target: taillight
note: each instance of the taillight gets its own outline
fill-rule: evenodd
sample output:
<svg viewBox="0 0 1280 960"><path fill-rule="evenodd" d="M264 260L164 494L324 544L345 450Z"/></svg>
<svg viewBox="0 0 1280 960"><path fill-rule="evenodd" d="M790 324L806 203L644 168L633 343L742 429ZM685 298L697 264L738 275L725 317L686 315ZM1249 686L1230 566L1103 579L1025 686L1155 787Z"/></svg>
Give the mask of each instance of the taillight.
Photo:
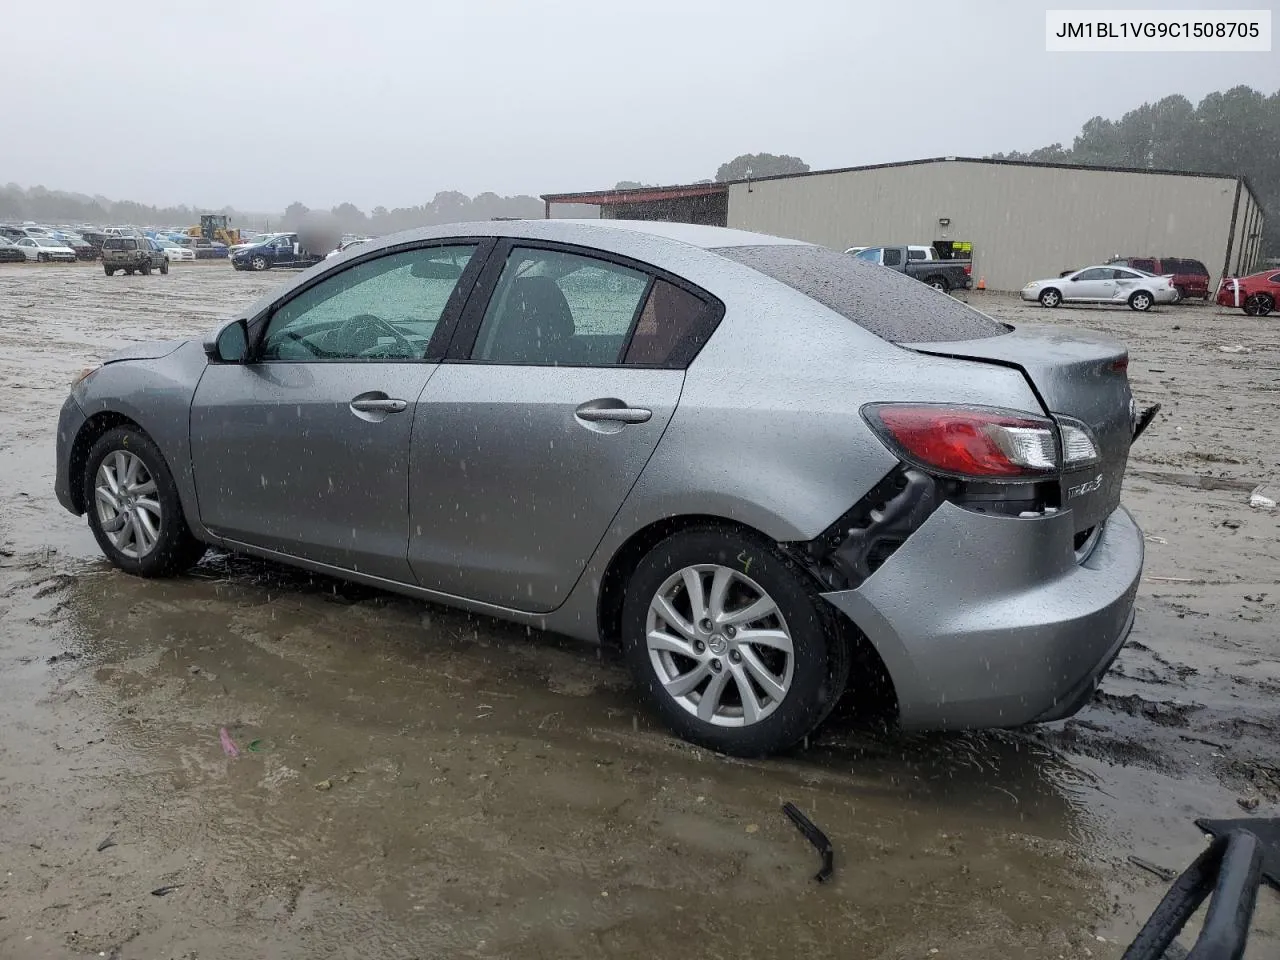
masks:
<svg viewBox="0 0 1280 960"><path fill-rule="evenodd" d="M972 264L971 263L963 265L963 270L966 275L971 275L972 271Z"/></svg>
<svg viewBox="0 0 1280 960"><path fill-rule="evenodd" d="M861 411L872 427L902 458L930 472L957 477L992 480L1022 480L1052 475L1058 472L1058 457L1053 422L1045 418L989 408L901 404L891 403L866 405Z"/></svg>

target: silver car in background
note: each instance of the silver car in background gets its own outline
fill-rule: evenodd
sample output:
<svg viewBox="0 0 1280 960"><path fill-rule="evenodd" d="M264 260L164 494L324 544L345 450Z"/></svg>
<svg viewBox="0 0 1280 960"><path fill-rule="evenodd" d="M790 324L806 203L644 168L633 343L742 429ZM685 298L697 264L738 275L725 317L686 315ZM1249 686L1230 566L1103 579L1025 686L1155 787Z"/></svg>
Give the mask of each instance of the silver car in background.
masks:
<svg viewBox="0 0 1280 960"><path fill-rule="evenodd" d="M1063 303L1092 303L1126 305L1138 312L1149 310L1154 304L1176 303L1180 296L1171 279L1131 268L1104 265L1089 267L1048 280L1031 281L1019 292L1022 300L1035 301L1046 307L1056 307Z"/></svg>
<svg viewBox="0 0 1280 960"><path fill-rule="evenodd" d="M57 498L87 520L105 555L120 569L143 576L179 575L214 545L587 640L621 644L641 695L675 732L728 754L761 755L787 748L814 730L851 684L861 698L882 689L905 728L1011 726L1066 717L1088 700L1129 633L1143 557L1143 536L1119 498L1135 421L1123 347L1069 331L1013 329L899 274L821 247L744 232L684 224L538 220L438 226L372 241L315 266L200 341L136 344L80 377L62 409L57 442Z"/></svg>

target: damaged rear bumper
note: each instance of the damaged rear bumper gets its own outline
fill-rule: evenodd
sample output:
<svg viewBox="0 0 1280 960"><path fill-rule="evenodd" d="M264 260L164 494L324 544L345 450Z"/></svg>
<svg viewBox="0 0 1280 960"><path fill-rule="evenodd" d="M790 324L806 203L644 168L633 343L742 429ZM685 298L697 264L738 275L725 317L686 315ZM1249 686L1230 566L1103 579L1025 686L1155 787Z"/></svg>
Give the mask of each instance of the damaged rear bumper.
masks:
<svg viewBox="0 0 1280 960"><path fill-rule="evenodd" d="M1073 519L1068 511L1036 518L1008 518L981 514L944 502L872 576L855 589L823 594L824 598L854 622L877 649L893 681L903 728L947 729L1013 726L1068 717L1088 702L1101 677L1118 654L1132 626L1144 552L1142 532L1128 512L1120 507L1107 519L1090 555L1080 563L1073 546Z"/></svg>

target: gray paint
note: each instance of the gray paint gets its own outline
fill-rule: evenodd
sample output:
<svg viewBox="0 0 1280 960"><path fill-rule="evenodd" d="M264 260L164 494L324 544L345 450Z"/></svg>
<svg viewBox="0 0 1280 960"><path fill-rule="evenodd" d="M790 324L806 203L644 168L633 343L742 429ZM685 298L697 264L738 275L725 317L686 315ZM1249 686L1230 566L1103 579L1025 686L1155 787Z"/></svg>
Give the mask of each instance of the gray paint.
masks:
<svg viewBox="0 0 1280 960"><path fill-rule="evenodd" d="M1035 412L1042 410L1027 374L1042 381L1056 411L1107 422L1094 384L1016 335L946 346L985 358L978 362L892 346L823 305L708 248L781 242L754 234L688 225L528 221L447 226L404 234L362 247L299 276L283 295L328 273L408 244L453 236L545 237L623 254L706 288L725 303L724 319L687 371L483 366L450 362L284 363L209 367L201 344L188 343L162 357L110 363L76 388L84 412L111 410L129 416L153 436L171 465L194 533L206 540L369 584L599 641L599 588L612 557L633 535L674 516L714 517L749 526L778 542L811 540L838 519L898 462L859 415L870 401L968 403ZM1080 519L1068 509L1043 520L1002 520L945 506L859 590L829 597L868 633L906 693L912 724L1005 723L1011 706L976 700L977 672L1006 657L1001 690L1033 704L1051 698L1068 672L1076 684L1106 666L1095 655L1099 644L1120 642L1141 557L1140 535L1122 514L1111 517L1090 560L1078 567L1070 546ZM603 396L653 410L650 422L603 430L574 416L575 406ZM348 410L348 400L374 389L407 401L405 411L372 423ZM74 402L63 416L58 447L60 479L80 415ZM939 294L903 278L898 296L927 312ZM1044 349L1093 362L1101 348L1060 340ZM938 703L968 702L973 709L919 712L928 696ZM243 315L260 323L271 299Z"/></svg>
<svg viewBox="0 0 1280 960"><path fill-rule="evenodd" d="M1114 255L1178 256L1199 259L1215 272L1223 265L1231 229L1231 212L1238 179L976 162L957 160L891 166L731 184L729 198L728 226L799 238L840 250L859 244L948 241L972 241L975 279L984 276L989 290L1018 290L1026 281L1101 262ZM951 220L944 228L939 217Z"/></svg>
<svg viewBox="0 0 1280 960"><path fill-rule="evenodd" d="M881 656L894 680L902 724L907 728L954 729L975 726L1018 726L1048 714L1105 666L1128 631L1145 551L1141 530L1123 507L1112 514L1088 560L1079 564L1073 550L1071 519L1064 513L1030 520L983 517L945 503L887 562L856 590L825 594L826 599L860 625ZM929 584L928 602L922 602L921 584Z"/></svg>

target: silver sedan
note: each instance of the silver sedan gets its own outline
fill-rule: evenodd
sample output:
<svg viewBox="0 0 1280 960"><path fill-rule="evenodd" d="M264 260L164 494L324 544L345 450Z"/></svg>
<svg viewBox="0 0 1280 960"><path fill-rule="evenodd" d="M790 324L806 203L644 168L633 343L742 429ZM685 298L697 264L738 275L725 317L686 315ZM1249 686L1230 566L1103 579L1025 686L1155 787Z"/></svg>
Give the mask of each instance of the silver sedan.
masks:
<svg viewBox="0 0 1280 960"><path fill-rule="evenodd" d="M1048 308L1071 302L1125 305L1136 311L1145 311L1155 304L1175 303L1180 297L1170 278L1158 276L1135 269L1110 266L1094 266L1065 274L1057 278L1029 282L1020 292L1022 300L1037 301Z"/></svg>
<svg viewBox="0 0 1280 960"><path fill-rule="evenodd" d="M642 697L681 737L730 754L760 755L787 748L815 729L851 682L861 698L881 691L905 728L1008 726L1069 716L1087 701L1131 630L1144 539L1119 499L1134 423L1124 347L1062 330L1013 330L904 276L821 247L733 230L665 223L522 221L440 226L373 241L316 265L203 340L137 344L80 377L62 409L57 445L57 497L70 512L84 515L109 561L136 576L180 575L214 545L595 642L620 643Z"/></svg>

